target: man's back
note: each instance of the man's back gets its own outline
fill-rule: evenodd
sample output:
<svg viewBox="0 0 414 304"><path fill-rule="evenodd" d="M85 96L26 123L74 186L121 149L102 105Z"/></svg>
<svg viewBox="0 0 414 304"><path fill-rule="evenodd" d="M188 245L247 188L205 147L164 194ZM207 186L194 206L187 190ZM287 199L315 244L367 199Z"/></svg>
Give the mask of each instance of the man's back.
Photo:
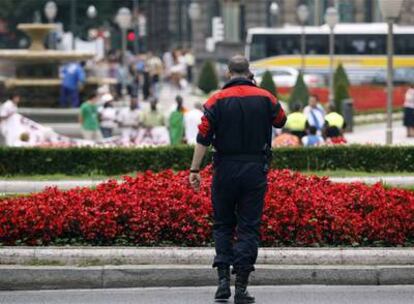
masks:
<svg viewBox="0 0 414 304"><path fill-rule="evenodd" d="M223 90L213 95L204 106L205 110L205 116L200 127L200 131L199 140L207 144L211 141L219 154L228 155L261 154L265 145L271 146L272 124L276 127L283 125L286 119L285 115L275 97L268 92L255 86L250 80L241 78L236 78L227 83Z"/></svg>
<svg viewBox="0 0 414 304"><path fill-rule="evenodd" d="M255 299L247 291L248 278L256 263L260 232L260 221L263 211L264 199L267 187L267 174L269 166L272 126L283 127L286 121L286 116L276 98L268 92L257 87L251 80L251 73L248 60L240 55L236 55L230 61L228 67L228 74L231 79L221 91L211 97L204 106L205 112L200 125L189 178L191 184L196 190L200 190L201 178L199 172L202 161L208 147L212 142L217 152L214 158L214 172L211 195L214 221L213 230L216 252L213 267L217 267L219 282L215 296L215 300L220 301L226 300L231 296L230 283L230 266L233 265L233 271L236 275L234 303L238 304L247 303L254 303Z"/></svg>

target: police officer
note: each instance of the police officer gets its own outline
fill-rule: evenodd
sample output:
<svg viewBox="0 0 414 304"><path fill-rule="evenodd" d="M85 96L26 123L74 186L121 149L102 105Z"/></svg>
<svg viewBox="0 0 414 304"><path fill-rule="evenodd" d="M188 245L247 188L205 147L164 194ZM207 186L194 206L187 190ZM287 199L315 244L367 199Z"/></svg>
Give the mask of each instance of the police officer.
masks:
<svg viewBox="0 0 414 304"><path fill-rule="evenodd" d="M308 126L307 118L306 117L301 111L301 104L297 103L296 102L293 106L293 112L288 115L287 117L287 121L285 127L285 129L289 129L290 133L300 138L300 139L306 135L306 130Z"/></svg>
<svg viewBox="0 0 414 304"><path fill-rule="evenodd" d="M342 115L336 112L336 108L335 105L329 105L328 109L328 113L325 117L325 135L327 138L338 137L343 135L343 130L345 129L346 125L345 121Z"/></svg>
<svg viewBox="0 0 414 304"><path fill-rule="evenodd" d="M255 299L247 291L248 279L250 274L254 269L258 251L260 221L262 214L265 194L267 186L267 174L271 153L270 149L272 132L272 127L282 128L286 121L286 115L275 97L267 91L257 87L252 79L248 60L239 55L232 58L228 65L228 73L231 80L224 85L222 90L212 96L204 105L204 114L200 125L190 173L190 183L197 192L199 188L201 180L199 173L200 166L208 146L212 144L215 150L214 159L214 173L212 185L212 198L214 223L213 234L215 242L216 254L213 265L218 269L218 288L215 296L215 300L226 300L231 296L230 289L230 266L233 265L233 274L236 274L236 286L234 299L236 304L254 303ZM236 242L232 242L236 233Z"/></svg>

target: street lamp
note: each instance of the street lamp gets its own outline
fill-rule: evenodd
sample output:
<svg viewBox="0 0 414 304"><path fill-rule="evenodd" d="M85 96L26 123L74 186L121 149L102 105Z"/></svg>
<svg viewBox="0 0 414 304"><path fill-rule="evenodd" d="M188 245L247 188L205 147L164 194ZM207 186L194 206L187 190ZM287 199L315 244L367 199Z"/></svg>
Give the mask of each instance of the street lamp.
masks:
<svg viewBox="0 0 414 304"><path fill-rule="evenodd" d="M274 17L275 21L275 25L277 26L278 22L277 18L279 13L279 8L280 10L278 3L274 1L274 2L271 3L269 9L270 7L270 12L273 17Z"/></svg>
<svg viewBox="0 0 414 304"><path fill-rule="evenodd" d="M94 5L90 5L87 9L87 16L91 19L95 19L97 16L97 10L95 6Z"/></svg>
<svg viewBox="0 0 414 304"><path fill-rule="evenodd" d="M130 9L126 8L127 7L123 7L118 10L118 12L116 16L116 22L121 30L122 32L122 60L123 72L127 74L127 60L126 56L127 40L127 30L130 28L132 19L132 15ZM122 82L122 95L125 96L126 94L126 84L124 79Z"/></svg>
<svg viewBox="0 0 414 304"><path fill-rule="evenodd" d="M399 16L404 0L379 0L379 4L383 17L386 21L388 25L387 50L387 115L386 138L386 144L391 146L393 138L392 121L393 95L393 57L394 53L393 42L393 27L394 23Z"/></svg>
<svg viewBox="0 0 414 304"><path fill-rule="evenodd" d="M86 15L87 15L90 21L89 23L88 36L89 39L94 39L92 38L96 37L97 31L93 29L93 18L94 20L97 16L97 10L95 6L94 5L90 5L87 9L86 11Z"/></svg>
<svg viewBox="0 0 414 304"><path fill-rule="evenodd" d="M330 29L329 45L330 57L330 61L329 94L329 104L333 105L334 103L334 72L333 68L334 64L334 29L336 25L338 22L338 14L336 8L332 7L329 7L326 12L325 17L325 21L329 27Z"/></svg>
<svg viewBox="0 0 414 304"><path fill-rule="evenodd" d="M297 15L299 20L301 24L302 31L301 32L301 72L304 73L305 65L306 46L305 25L309 17L309 10L307 6L305 5L299 5L297 9Z"/></svg>
<svg viewBox="0 0 414 304"><path fill-rule="evenodd" d="M47 19L48 19L49 23L52 23L55 18L56 18L57 12L57 6L55 2L51 1L47 2L44 8L44 12Z"/></svg>
<svg viewBox="0 0 414 304"><path fill-rule="evenodd" d="M189 43L192 44L193 36L193 30L194 22L198 20L199 19L201 15L201 11L199 3L193 2L189 5L188 10L188 15L191 21L191 29L189 30L190 36Z"/></svg>
<svg viewBox="0 0 414 304"><path fill-rule="evenodd" d="M53 23L54 19L56 18L57 12L57 6L55 2L51 1L50 1L46 3L44 9L44 13L49 23ZM47 40L49 49L50 49L54 48L53 37L54 34L52 32L48 34L48 38Z"/></svg>

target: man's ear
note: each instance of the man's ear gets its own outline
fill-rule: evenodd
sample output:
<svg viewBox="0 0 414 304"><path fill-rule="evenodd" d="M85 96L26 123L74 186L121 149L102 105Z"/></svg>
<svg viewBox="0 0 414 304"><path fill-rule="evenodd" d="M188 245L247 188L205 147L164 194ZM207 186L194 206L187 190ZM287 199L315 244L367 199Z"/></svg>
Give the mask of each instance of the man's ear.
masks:
<svg viewBox="0 0 414 304"><path fill-rule="evenodd" d="M226 78L230 79L232 76L231 72L228 70L226 72Z"/></svg>

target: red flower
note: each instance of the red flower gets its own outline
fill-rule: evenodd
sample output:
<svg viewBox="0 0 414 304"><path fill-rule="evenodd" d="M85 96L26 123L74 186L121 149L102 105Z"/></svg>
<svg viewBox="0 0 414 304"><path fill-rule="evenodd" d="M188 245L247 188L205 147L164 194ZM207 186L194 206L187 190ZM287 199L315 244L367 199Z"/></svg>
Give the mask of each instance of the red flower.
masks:
<svg viewBox="0 0 414 304"><path fill-rule="evenodd" d="M195 194L188 184L188 171L175 173L169 170L160 173L146 172L133 177L126 176L121 183L113 180L99 185L95 189L78 188L67 191L59 191L55 187L27 197L12 198L0 200L0 243L7 245L24 244L28 245L57 244L74 242L97 245L127 244L134 245L156 245L169 244L195 246L209 245L212 241L212 210L210 199L211 167L202 171L203 181L201 191ZM381 185L368 186L360 183L348 184L331 183L327 178L309 177L286 170L269 172L269 184L262 221L262 243L266 246L291 245L295 246L330 245L375 245L379 243L386 245L402 245L414 242L414 193L406 190L396 189L386 189Z"/></svg>

